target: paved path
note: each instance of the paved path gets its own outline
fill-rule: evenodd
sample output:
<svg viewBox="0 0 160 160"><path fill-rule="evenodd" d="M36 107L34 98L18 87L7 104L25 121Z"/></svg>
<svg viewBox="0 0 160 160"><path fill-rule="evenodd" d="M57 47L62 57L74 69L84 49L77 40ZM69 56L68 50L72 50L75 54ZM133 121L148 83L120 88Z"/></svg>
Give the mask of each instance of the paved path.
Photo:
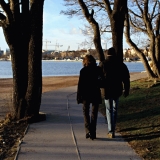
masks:
<svg viewBox="0 0 160 160"><path fill-rule="evenodd" d="M41 112L46 113L46 121L35 123L30 125L22 143L20 147L20 150L16 158L18 160L141 160L141 159L121 136L120 134L116 133L116 138L112 139L107 139L107 125L104 118L100 113L98 114L97 131L97 139L93 140L87 139L85 137L84 124L82 110L82 105L77 105L76 100L76 86L65 88L56 91L48 92L43 94L42 99ZM146 77L146 73L139 73L141 74L131 75L131 80L135 80L135 77L140 78Z"/></svg>

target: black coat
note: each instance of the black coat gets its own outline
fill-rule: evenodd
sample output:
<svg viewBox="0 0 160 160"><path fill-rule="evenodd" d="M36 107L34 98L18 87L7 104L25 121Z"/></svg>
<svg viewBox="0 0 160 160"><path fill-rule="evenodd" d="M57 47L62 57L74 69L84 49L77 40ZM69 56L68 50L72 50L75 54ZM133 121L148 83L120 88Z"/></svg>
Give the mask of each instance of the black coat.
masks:
<svg viewBox="0 0 160 160"><path fill-rule="evenodd" d="M79 82L78 80L77 97L77 103L80 104L78 103L83 103L83 101L89 101L91 103L96 103L101 104L102 100L101 99L101 95L100 88L98 86L98 80L99 72L100 68L99 67L95 65L96 66L87 66L83 67L80 71Z"/></svg>
<svg viewBox="0 0 160 160"><path fill-rule="evenodd" d="M123 91L124 89L125 91L125 92L129 94L130 84L130 77L129 72L127 66L123 63L119 63L115 60L111 58L114 58L115 57L113 57L111 56L102 63L102 68L104 73L105 85L105 99L114 98L118 98L122 95Z"/></svg>

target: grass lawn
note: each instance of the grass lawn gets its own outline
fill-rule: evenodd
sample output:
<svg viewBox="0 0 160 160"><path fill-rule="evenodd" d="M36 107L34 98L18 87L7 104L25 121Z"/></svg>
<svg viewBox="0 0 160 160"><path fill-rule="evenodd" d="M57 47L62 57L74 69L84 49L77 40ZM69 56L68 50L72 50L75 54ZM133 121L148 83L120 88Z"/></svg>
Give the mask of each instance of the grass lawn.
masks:
<svg viewBox="0 0 160 160"><path fill-rule="evenodd" d="M130 94L127 98L121 97L120 100L118 111L117 128L117 132L120 132L124 138L128 141L131 146L143 159L148 160L160 160L160 81L159 81L155 84L147 79L142 79L135 81L131 82L131 87Z"/></svg>

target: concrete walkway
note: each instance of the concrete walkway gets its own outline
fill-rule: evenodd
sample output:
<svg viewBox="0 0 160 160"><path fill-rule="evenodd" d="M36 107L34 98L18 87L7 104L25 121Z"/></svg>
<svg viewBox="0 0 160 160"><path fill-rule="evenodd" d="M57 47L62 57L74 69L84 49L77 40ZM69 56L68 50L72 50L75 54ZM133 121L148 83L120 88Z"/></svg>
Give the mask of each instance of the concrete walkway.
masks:
<svg viewBox="0 0 160 160"><path fill-rule="evenodd" d="M35 123L30 125L26 134L23 141L20 146L20 149L15 159L20 160L141 160L141 159L121 136L120 134L116 133L116 138L112 139L107 139L107 124L105 123L105 119L100 113L98 114L97 131L97 139L93 140L87 139L85 138L84 121L83 122L82 104L78 105L76 102L76 92L77 86L65 88L51 92L43 93L42 99L41 112L46 113L46 121ZM133 80L141 78L146 77L146 73L140 73L138 74L131 75L131 80Z"/></svg>

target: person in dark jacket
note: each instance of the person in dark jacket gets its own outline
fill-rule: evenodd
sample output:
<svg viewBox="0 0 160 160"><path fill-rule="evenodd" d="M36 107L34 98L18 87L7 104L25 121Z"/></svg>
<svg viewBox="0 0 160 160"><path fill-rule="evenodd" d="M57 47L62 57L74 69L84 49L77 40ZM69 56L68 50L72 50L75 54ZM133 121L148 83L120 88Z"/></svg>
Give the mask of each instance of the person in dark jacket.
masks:
<svg viewBox="0 0 160 160"><path fill-rule="evenodd" d="M114 138L115 136L115 131L117 115L117 110L118 106L119 98L122 94L126 97L129 95L130 85L130 75L127 66L122 62L118 62L117 58L116 60L116 55L115 50L113 47L108 49L108 53L106 58L104 62L103 62L101 66L103 70L104 74L105 85L104 88L104 94L106 110L106 114L108 126L108 138Z"/></svg>
<svg viewBox="0 0 160 160"><path fill-rule="evenodd" d="M84 124L85 127L86 137L92 139L92 140L96 138L96 130L98 111L98 107L100 103L101 105L101 94L100 89L98 86L98 82L99 70L100 70L96 63L96 61L92 55L86 55L83 60L83 65L84 67L80 70L80 74L78 83L77 94L77 104L82 103L83 105ZM92 104L91 117L90 114L90 104Z"/></svg>

